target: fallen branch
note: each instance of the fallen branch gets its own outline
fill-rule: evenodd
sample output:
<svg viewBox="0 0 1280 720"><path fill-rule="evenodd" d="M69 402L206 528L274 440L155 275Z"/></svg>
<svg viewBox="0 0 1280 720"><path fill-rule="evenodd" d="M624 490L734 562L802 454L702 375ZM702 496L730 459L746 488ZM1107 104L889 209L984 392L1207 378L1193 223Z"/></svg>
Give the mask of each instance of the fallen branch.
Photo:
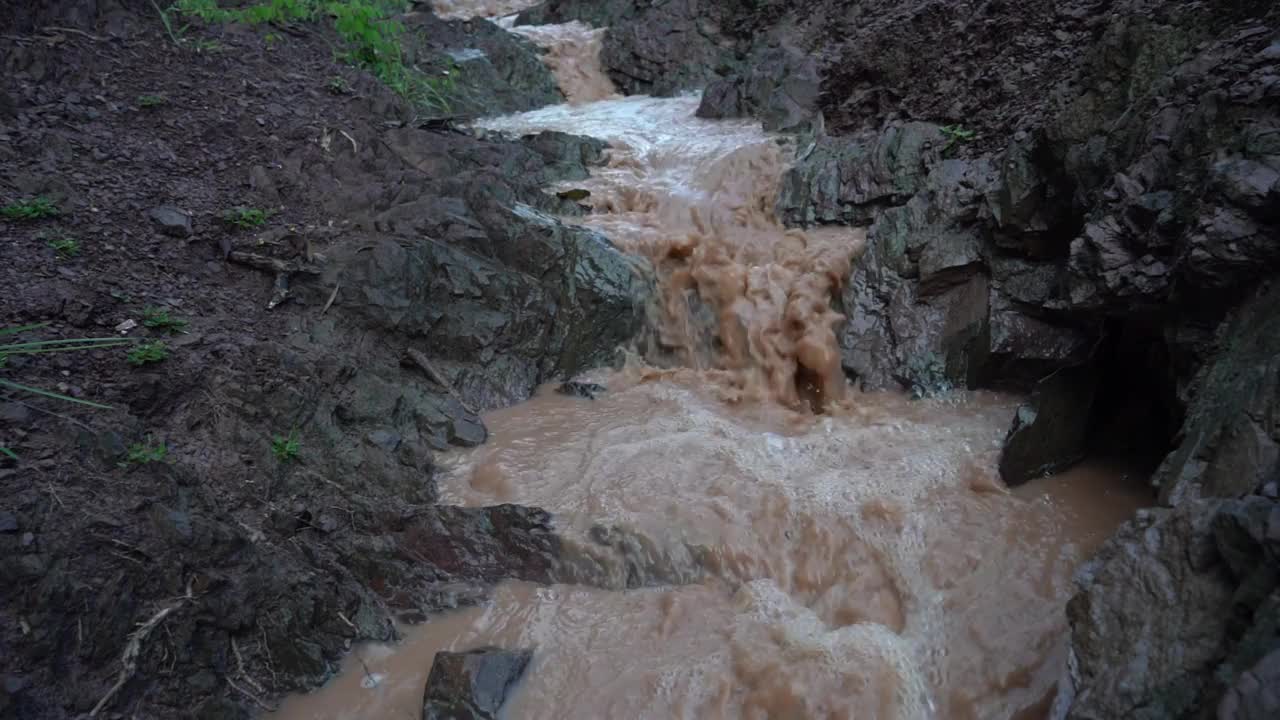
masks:
<svg viewBox="0 0 1280 720"><path fill-rule="evenodd" d="M258 269L280 274L301 273L315 275L321 274L321 269L314 265L292 261L285 261L280 259L241 250L232 250L228 255L228 260Z"/></svg>
<svg viewBox="0 0 1280 720"><path fill-rule="evenodd" d="M51 32L68 33L76 34L97 42L103 42L104 38L94 35L84 31L72 28L53 26L47 26L41 29L47 33Z"/></svg>
<svg viewBox="0 0 1280 720"><path fill-rule="evenodd" d="M167 617L193 598L190 585L188 585L186 594L171 604L164 607L140 626L130 635L121 658L122 669L115 683L89 713L89 718L94 718L111 700L136 671L143 643L152 631Z"/></svg>
<svg viewBox="0 0 1280 720"><path fill-rule="evenodd" d="M413 348L406 348L405 357L425 372L431 380L444 388L465 410L474 415L478 415L477 411L472 408L455 392L454 388L423 353Z"/></svg>

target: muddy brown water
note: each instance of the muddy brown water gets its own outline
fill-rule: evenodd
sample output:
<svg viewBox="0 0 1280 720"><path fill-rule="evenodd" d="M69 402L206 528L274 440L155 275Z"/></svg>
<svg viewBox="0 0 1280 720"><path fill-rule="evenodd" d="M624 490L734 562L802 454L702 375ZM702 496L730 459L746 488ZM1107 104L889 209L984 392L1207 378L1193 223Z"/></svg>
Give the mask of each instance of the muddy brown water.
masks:
<svg viewBox="0 0 1280 720"><path fill-rule="evenodd" d="M407 629L404 644L358 648L335 680L316 693L290 699L274 717L289 720L420 718L423 688L435 651L486 646L535 649L534 661L504 709L506 718L1043 718L1065 664L1065 605L1074 568L1149 497L1121 466L1095 462L1008 492L996 474L999 446L1019 399L981 391L916 402L894 394L861 394L848 387L840 371L831 298L866 242L862 231L846 228L803 233L778 226L771 208L792 147L750 122L694 119L697 98L618 98L598 67L599 31L576 25L521 30L544 48L570 103L480 124L489 130L519 133L551 129L604 138L611 144L609 163L580 184L595 212L583 220L656 267L660 291L651 322L680 367L660 370L638 360L590 378L610 389L593 402L544 390L528 402L485 416L492 437L484 446L444 458L443 501L474 506L515 501L552 510L565 541L562 578L583 580L546 587L508 581L497 587L490 601ZM693 297L702 298L716 337L711 343ZM454 1L449 12L472 15L478 4ZM493 17L517 9L518 3L494 3Z"/></svg>

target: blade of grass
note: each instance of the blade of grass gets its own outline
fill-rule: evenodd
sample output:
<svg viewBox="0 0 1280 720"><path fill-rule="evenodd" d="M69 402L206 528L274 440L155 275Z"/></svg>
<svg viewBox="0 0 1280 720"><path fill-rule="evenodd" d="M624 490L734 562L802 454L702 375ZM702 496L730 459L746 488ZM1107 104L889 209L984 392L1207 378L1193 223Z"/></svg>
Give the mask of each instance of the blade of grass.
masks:
<svg viewBox="0 0 1280 720"><path fill-rule="evenodd" d="M45 322L10 328L6 328L0 329L0 337L10 335L17 334L26 331L42 328L47 326L51 323Z"/></svg>
<svg viewBox="0 0 1280 720"><path fill-rule="evenodd" d="M100 347L108 347L114 345L128 344L134 341L129 339L109 337L101 338L80 338L33 341L0 345L0 352L13 353L26 349L54 346L64 347L69 350L74 349Z"/></svg>
<svg viewBox="0 0 1280 720"><path fill-rule="evenodd" d="M112 406L106 405L85 400L58 393L20 384L8 380L0 379L0 387L4 387L54 399L70 402L94 408L111 410Z"/></svg>
<svg viewBox="0 0 1280 720"><path fill-rule="evenodd" d="M19 460L19 456L7 447L0 446L0 454L7 456L14 460Z"/></svg>
<svg viewBox="0 0 1280 720"><path fill-rule="evenodd" d="M109 344L103 343L99 344L75 346L58 346L43 348L21 349L11 349L6 347L0 346L0 355L23 355L57 353L70 352L80 350L89 350L106 348L132 344L132 342L121 342Z"/></svg>

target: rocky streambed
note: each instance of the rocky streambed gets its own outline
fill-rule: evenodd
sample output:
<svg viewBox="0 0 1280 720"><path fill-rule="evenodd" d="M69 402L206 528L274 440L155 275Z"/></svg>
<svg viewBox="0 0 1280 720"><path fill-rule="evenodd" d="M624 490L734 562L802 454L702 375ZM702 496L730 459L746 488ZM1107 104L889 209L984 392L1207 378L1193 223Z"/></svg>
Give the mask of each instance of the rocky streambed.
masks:
<svg viewBox="0 0 1280 720"><path fill-rule="evenodd" d="M724 319L690 304L681 334L650 311L681 252L625 254L603 211L636 210L643 197L584 209L580 193L611 159L604 142L548 129L519 139L461 129L463 121L557 104L562 97L538 45L485 20L441 19L423 5L402 17L415 64L457 74L450 112L422 114L363 73L334 64L327 27L170 26L154 6L117 0L5 4L0 120L3 199L52 198L57 217L1 224L0 322L67 337L129 332L169 344L165 361L135 369L121 353L9 361L22 380L113 406L96 413L3 396L0 443L20 456L1 465L3 565L0 712L20 716L248 717L275 708L278 697L325 682L354 643L390 641L441 608L527 608L527 586L500 581L609 583L677 562L634 566L643 533L577 537L542 509L493 502L556 502L511 484L511 466L460 474L451 447L502 454L513 426L485 413L525 400L541 385L618 361L614 350L638 335L671 366L699 366L686 350ZM1091 2L672 2L551 0L504 24L595 26L601 66L620 93L674 95L705 88L691 111L786 133L790 167L749 217L779 219L816 237L865 228L865 253L833 277L830 334L785 336L796 401L820 399L832 367L855 389L972 398L965 388L1024 393L997 417L953 421L985 449L959 479L967 495L1061 471L1083 458L1119 457L1157 493L1065 583L1074 562L1060 563L1045 607L1066 607L1054 693L1014 704L1053 717L1270 717L1275 713L1280 357L1275 271L1280 260L1280 35L1272 3ZM680 407L752 397L778 394L737 374L724 385L695 382ZM815 699L859 696L816 689L777 706L783 687L752 696L763 713L813 715ZM499 690L528 659L455 657L449 666L496 673ZM565 577L566 558L593 544L611 549L594 569ZM223 221L228 209L266 207L272 220L251 230ZM733 669L761 681L774 676L764 650L742 656ZM1121 471L1079 494L1082 509L1108 502ZM867 687L911 675L895 649ZM177 334L140 322L159 307L189 323ZM760 419L708 424L705 412L687 427L728 436ZM677 624L681 608L716 605L693 595L653 609ZM898 648L888 635L849 656L838 668L867 667L866 647ZM859 602L857 615L886 609L912 593ZM1043 517L1024 531L1064 551ZM706 294L715 276L690 272L684 288ZM615 380L624 403L662 404ZM894 524L901 510L885 504L863 521ZM928 702L876 706L912 718ZM873 542L867 566L894 578ZM972 581L945 562L933 580ZM439 709L472 696L447 685ZM984 513L970 542L999 530ZM159 460L137 461L134 447L165 449ZM755 587L756 611L780 599ZM79 244L73 256L51 244L69 236ZM589 434L566 445L600 448Z"/></svg>

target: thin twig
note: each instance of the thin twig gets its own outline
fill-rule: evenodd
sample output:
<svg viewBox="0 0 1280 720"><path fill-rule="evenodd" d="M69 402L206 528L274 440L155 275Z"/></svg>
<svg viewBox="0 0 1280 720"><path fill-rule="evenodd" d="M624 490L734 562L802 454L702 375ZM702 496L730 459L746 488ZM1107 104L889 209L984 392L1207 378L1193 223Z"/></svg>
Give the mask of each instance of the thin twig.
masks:
<svg viewBox="0 0 1280 720"><path fill-rule="evenodd" d="M234 250L227 256L230 261L249 266L257 269L269 271L281 274L286 274L298 272L306 274L318 275L322 273L320 268L306 263L290 262L252 252Z"/></svg>
<svg viewBox="0 0 1280 720"><path fill-rule="evenodd" d="M355 654L362 667L364 673L369 684L370 688L377 687L379 681L377 679L371 672L363 657L357 651Z"/></svg>
<svg viewBox="0 0 1280 720"><path fill-rule="evenodd" d="M339 129L339 132L350 141L353 147L353 154L359 154L358 145L355 139L349 134L345 130Z"/></svg>
<svg viewBox="0 0 1280 720"><path fill-rule="evenodd" d="M323 307L320 314L324 315L332 305L336 299L340 288L340 283L337 283L327 301Z"/></svg>
<svg viewBox="0 0 1280 720"><path fill-rule="evenodd" d="M106 39L78 29L54 26L46 26L42 28L42 32L59 32L76 34L101 43Z"/></svg>
<svg viewBox="0 0 1280 720"><path fill-rule="evenodd" d="M47 490L51 496L58 504L63 510L66 510L66 507L62 500L61 500L51 482L47 483Z"/></svg>
<svg viewBox="0 0 1280 720"><path fill-rule="evenodd" d="M474 415L479 414L462 399L443 375L430 361L423 353L413 348L406 348L405 356L426 373L430 379L443 387L465 410Z"/></svg>
<svg viewBox="0 0 1280 720"><path fill-rule="evenodd" d="M266 638L265 627L259 624L260 633L262 637L261 642L262 647L267 659L268 668L273 677L273 688L278 686L278 679L274 668L274 664L269 645Z"/></svg>

